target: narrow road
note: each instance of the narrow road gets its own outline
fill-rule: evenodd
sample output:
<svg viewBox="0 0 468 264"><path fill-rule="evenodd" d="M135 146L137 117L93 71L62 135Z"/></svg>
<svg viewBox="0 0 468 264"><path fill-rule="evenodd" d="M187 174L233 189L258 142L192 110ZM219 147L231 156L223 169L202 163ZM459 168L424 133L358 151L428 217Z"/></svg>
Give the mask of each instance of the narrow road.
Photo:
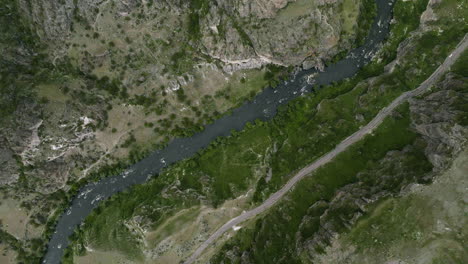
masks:
<svg viewBox="0 0 468 264"><path fill-rule="evenodd" d="M231 219L221 227L206 240L197 249L184 263L189 264L193 263L203 252L208 246L220 237L234 226L238 225L243 222L254 217L270 208L278 202L295 184L315 170L329 162L339 154L346 150L350 146L359 141L365 136L370 133L381 124L386 117L397 107L410 98L421 94L428 90L454 63L468 46L468 35L465 36L452 53L445 59L444 63L437 68L430 77L423 82L418 88L404 93L397 98L388 106L384 108L365 126L338 144L336 148L301 170L293 177L279 190L273 194L262 204L257 207Z"/></svg>

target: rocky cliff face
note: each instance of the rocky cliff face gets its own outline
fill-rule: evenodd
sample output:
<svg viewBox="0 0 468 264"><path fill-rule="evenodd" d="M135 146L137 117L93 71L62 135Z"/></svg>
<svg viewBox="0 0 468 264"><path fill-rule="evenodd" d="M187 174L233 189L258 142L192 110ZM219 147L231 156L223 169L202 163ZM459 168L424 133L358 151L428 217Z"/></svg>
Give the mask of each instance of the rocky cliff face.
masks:
<svg viewBox="0 0 468 264"><path fill-rule="evenodd" d="M468 135L468 128L457 121L457 115L466 114L463 109L459 109L461 102L466 102L466 92L463 92L463 87L466 86L467 79L453 76L453 74L449 74L439 85L438 90L428 95L423 98L411 100L411 110L414 114L414 127L416 131L424 137L427 143L426 151L426 155L437 170L441 171L447 168L450 164L451 158L461 152L467 141Z"/></svg>
<svg viewBox="0 0 468 264"><path fill-rule="evenodd" d="M73 24L77 22L77 19L83 18L89 21L91 21L96 18L96 12L104 1L100 0L86 0L82 1L70 0L56 0L52 1L34 0L18 0L19 6L25 18L29 20L31 26L43 40L58 45L62 44L70 35L72 30Z"/></svg>
<svg viewBox="0 0 468 264"><path fill-rule="evenodd" d="M255 68L271 63L282 65L299 65L307 58L312 56L322 58L330 57L339 50L350 46L352 41L352 28L357 26L360 0L334 0L306 1L302 0L248 1L244 0L190 1L141 1L137 0L123 1L113 1L91 0L81 1L65 0L61 1L19 0L21 8L33 27L41 38L59 48L53 52L57 53L64 48L63 44L69 39L76 23L84 23L96 30L100 25L100 17L105 12L110 12L118 20L138 12L141 17L160 17L168 14L183 27L187 24L196 23L185 30L178 28L168 28L175 34L199 34L200 50L212 57L237 68Z"/></svg>
<svg viewBox="0 0 468 264"><path fill-rule="evenodd" d="M207 51L213 57L218 58L229 64L239 64L248 59L259 61L264 64L273 63L284 65L298 65L310 55L327 56L336 51L343 27L341 17L334 15L342 2L338 1L329 1L325 3L321 1L253 1L219 1L219 6L224 7L225 12L219 12L219 7L211 7L207 17L203 21L203 37L202 41ZM221 26L230 29L226 32L221 32ZM341 45L348 45L351 43L341 43ZM251 60L251 67L255 65ZM237 47L242 47L241 51Z"/></svg>

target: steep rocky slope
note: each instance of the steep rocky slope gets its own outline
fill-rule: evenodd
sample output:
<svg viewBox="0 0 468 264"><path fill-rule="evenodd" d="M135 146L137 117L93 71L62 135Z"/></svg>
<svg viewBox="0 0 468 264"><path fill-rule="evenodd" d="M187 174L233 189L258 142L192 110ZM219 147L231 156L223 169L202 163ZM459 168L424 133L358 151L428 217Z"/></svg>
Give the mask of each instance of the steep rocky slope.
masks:
<svg viewBox="0 0 468 264"><path fill-rule="evenodd" d="M140 28L138 24L157 27L152 33L161 36L160 40L166 42L184 37L186 41L200 41L199 51L228 64L242 64L246 67L255 67L272 62L284 65L298 65L305 59L312 55L322 58L335 54L340 48L349 47L353 39L353 32L357 25L360 6L360 0L322 0L318 1L290 0L260 1L227 0L207 1L202 0L192 1L95 1L91 0L83 1L66 0L61 2L54 2L38 0L20 0L20 5L41 38L54 43L58 49L52 51L56 54L63 52L63 43L75 34L74 30L81 22L90 30L99 32L104 30L106 16L110 16L113 20L109 26L115 26L120 22L129 21L136 18L135 28ZM160 19L164 19L164 24L159 23ZM119 31L113 33L119 36ZM190 35L188 39L183 35Z"/></svg>

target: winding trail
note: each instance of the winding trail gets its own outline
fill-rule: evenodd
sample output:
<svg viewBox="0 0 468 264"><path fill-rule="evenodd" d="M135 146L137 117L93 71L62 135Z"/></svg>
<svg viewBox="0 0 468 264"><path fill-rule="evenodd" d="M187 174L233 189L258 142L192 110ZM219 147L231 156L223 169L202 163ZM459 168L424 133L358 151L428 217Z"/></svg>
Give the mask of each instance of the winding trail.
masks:
<svg viewBox="0 0 468 264"><path fill-rule="evenodd" d="M279 190L273 194L263 203L257 207L231 219L216 231L194 251L194 253L183 263L188 264L193 263L203 252L206 248L220 237L226 232L235 226L262 213L273 206L297 183L306 176L332 160L338 155L346 150L350 146L359 141L369 134L382 123L384 119L390 115L394 109L412 97L420 95L428 90L454 63L468 46L468 35L465 36L450 55L445 59L444 63L435 70L430 77L425 80L419 87L411 91L405 92L395 99L391 104L384 108L365 126L338 144L336 148L301 170L293 177Z"/></svg>

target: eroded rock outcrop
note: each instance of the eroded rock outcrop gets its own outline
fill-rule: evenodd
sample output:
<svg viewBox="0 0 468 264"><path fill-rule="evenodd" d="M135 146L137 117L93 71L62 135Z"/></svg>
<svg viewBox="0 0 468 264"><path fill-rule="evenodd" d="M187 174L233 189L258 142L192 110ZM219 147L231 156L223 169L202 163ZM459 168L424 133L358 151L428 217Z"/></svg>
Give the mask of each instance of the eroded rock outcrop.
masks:
<svg viewBox="0 0 468 264"><path fill-rule="evenodd" d="M115 1L89 0L81 1L65 0L61 2L53 1L33 0L29 1L19 0L21 8L33 27L40 37L54 46L54 53L63 55L64 44L73 32L75 24L82 23L95 30L100 28L100 17L104 12L113 11L116 18L128 17L137 12L145 16L159 17L170 13L173 20L177 20L183 25L189 23L199 23L201 51L229 65L234 65L231 70L243 68L255 68L271 63L282 65L299 65L308 57L328 58L340 50L351 45L352 37L342 38L346 33L342 27L356 27L360 1L354 0L355 10L351 10L346 15L341 13L343 1L334 0L320 1L298 1L294 0L256 1L234 0L200 1L202 7L188 1L159 1L149 2L136 0L126 1ZM195 29L189 27L188 31L174 31L175 34L192 34ZM186 20L189 15L197 13L196 20Z"/></svg>

